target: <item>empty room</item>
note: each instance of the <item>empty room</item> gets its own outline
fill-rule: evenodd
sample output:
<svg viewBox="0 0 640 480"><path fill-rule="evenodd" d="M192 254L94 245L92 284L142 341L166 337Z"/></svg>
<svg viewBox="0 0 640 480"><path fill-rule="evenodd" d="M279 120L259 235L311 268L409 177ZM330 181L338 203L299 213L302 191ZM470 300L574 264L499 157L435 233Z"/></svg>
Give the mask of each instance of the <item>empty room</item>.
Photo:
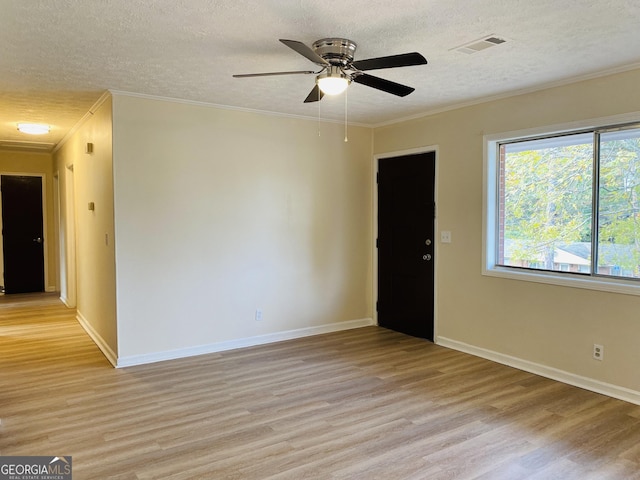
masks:
<svg viewBox="0 0 640 480"><path fill-rule="evenodd" d="M640 4L628 0L543 2L480 0L476 2L195 1L24 2L0 1L0 159L2 228L0 318L0 478L151 479L640 479L640 30Z"/></svg>

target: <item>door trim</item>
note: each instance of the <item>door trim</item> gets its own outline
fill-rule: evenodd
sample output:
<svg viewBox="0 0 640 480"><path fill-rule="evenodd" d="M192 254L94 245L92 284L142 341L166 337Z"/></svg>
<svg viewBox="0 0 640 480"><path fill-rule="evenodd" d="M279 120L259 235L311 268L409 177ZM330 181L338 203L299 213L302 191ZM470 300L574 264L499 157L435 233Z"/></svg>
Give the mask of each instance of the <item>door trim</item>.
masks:
<svg viewBox="0 0 640 480"><path fill-rule="evenodd" d="M434 326L434 343L438 344L438 323L437 314L438 310L437 305L438 298L437 291L439 235L438 224L438 195L439 149L438 145L431 145L411 149L375 154L373 157L373 176L372 180L373 186L373 223L372 248L373 256L372 269L373 273L372 277L372 299L373 303L372 307L374 323L378 326L378 315L376 304L378 297L378 255L376 243L378 236L378 193L377 180L379 168L379 160L387 158L400 157L417 154L435 152L434 197L436 205L434 223L434 306L433 316Z"/></svg>
<svg viewBox="0 0 640 480"><path fill-rule="evenodd" d="M46 187L47 177L46 173L36 173L6 172L0 171L0 176L17 176L40 177L42 185L42 211L43 233L44 237L43 246L43 259L44 263L43 267L44 275L44 292L54 292L56 289L55 285L51 285L50 282L48 263L49 255L48 251L50 239L48 233L47 210L47 201L46 197L47 191ZM0 270L2 274L2 280L0 284L4 283L4 259L2 256L2 252L0 250ZM3 243L2 228L0 215L0 249L2 250ZM0 214L2 211L2 206L0 201Z"/></svg>
<svg viewBox="0 0 640 480"><path fill-rule="evenodd" d="M58 171L63 179L63 189L59 192L61 196L61 208L60 215L61 222L60 229L60 243L64 251L64 257L60 259L61 271L65 271L65 290L61 292L61 300L68 308L75 308L77 305L77 269L76 246L76 208L75 177L73 164L68 164L65 168Z"/></svg>

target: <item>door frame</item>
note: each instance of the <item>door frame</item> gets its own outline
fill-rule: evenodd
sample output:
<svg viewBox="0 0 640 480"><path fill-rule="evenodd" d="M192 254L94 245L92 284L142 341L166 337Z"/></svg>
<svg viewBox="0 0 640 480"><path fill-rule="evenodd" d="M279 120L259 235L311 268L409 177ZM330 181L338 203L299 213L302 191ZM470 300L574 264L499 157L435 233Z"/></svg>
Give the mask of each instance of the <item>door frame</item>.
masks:
<svg viewBox="0 0 640 480"><path fill-rule="evenodd" d="M42 186L42 224L44 241L43 242L43 254L44 292L51 292L55 291L55 287L50 284L48 261L48 248L50 239L48 234L46 188L47 177L45 173L34 173L6 172L0 171L0 176L17 176L40 177ZM0 279L4 284L4 262L3 253L4 241L2 233L2 222L1 218L2 206L0 197Z"/></svg>
<svg viewBox="0 0 640 480"><path fill-rule="evenodd" d="M411 149L375 154L373 157L373 176L372 180L373 186L373 224L372 247L373 257L372 294L372 307L374 323L378 325L378 315L376 304L378 297L378 249L376 245L378 234L378 185L377 181L379 169L379 161L382 159L434 152L435 153L434 194L434 198L436 205L434 223L434 237L433 241L434 253L434 277L433 281L434 289L433 322L434 320L434 343L438 343L437 299L438 255L439 234L438 225L438 171L439 149L438 145L431 145Z"/></svg>
<svg viewBox="0 0 640 480"><path fill-rule="evenodd" d="M69 164L63 169L58 170L59 180L62 175L63 183L59 189L60 200L59 235L59 254L60 274L61 278L60 282L60 299L68 308L75 308L77 305L77 269L76 246L76 205L74 164ZM61 201L64 197L64 203ZM64 281L62 278L64 274Z"/></svg>

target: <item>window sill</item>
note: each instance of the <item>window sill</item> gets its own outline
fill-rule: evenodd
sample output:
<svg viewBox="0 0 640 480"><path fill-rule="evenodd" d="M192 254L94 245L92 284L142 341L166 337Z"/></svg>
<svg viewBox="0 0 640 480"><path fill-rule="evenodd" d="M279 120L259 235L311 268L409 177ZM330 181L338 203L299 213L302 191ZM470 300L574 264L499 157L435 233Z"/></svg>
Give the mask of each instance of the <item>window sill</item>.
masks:
<svg viewBox="0 0 640 480"><path fill-rule="evenodd" d="M587 276L582 276L574 274L566 274L550 272L536 272L528 270L522 270L514 268L494 266L495 267L483 269L482 275L522 281L593 290L629 295L633 295L640 296L640 284L635 281L626 281L622 279Z"/></svg>

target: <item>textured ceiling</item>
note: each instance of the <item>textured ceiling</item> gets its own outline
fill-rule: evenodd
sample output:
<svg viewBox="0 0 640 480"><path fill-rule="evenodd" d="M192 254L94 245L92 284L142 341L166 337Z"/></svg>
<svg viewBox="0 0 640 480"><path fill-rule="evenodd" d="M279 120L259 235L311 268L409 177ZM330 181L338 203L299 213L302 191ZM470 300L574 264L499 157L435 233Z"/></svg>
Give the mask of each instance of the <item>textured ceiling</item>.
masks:
<svg viewBox="0 0 640 480"><path fill-rule="evenodd" d="M326 97L319 103L302 103L314 84L313 75L303 75L234 79L231 74L314 69L315 65L277 41L281 38L299 40L309 45L319 38L346 37L358 43L355 60L416 51L427 57L429 65L380 70L369 73L417 88L411 95L401 98L354 83L348 90L348 121L373 125L495 96L617 70L640 67L640 4L639 0L341 0L0 0L0 143L37 141L52 146L61 140L107 89L310 117L344 119L344 98ZM470 55L458 52L455 48L494 33L508 42ZM35 137L18 133L15 124L21 121L48 122L52 127L51 134Z"/></svg>

